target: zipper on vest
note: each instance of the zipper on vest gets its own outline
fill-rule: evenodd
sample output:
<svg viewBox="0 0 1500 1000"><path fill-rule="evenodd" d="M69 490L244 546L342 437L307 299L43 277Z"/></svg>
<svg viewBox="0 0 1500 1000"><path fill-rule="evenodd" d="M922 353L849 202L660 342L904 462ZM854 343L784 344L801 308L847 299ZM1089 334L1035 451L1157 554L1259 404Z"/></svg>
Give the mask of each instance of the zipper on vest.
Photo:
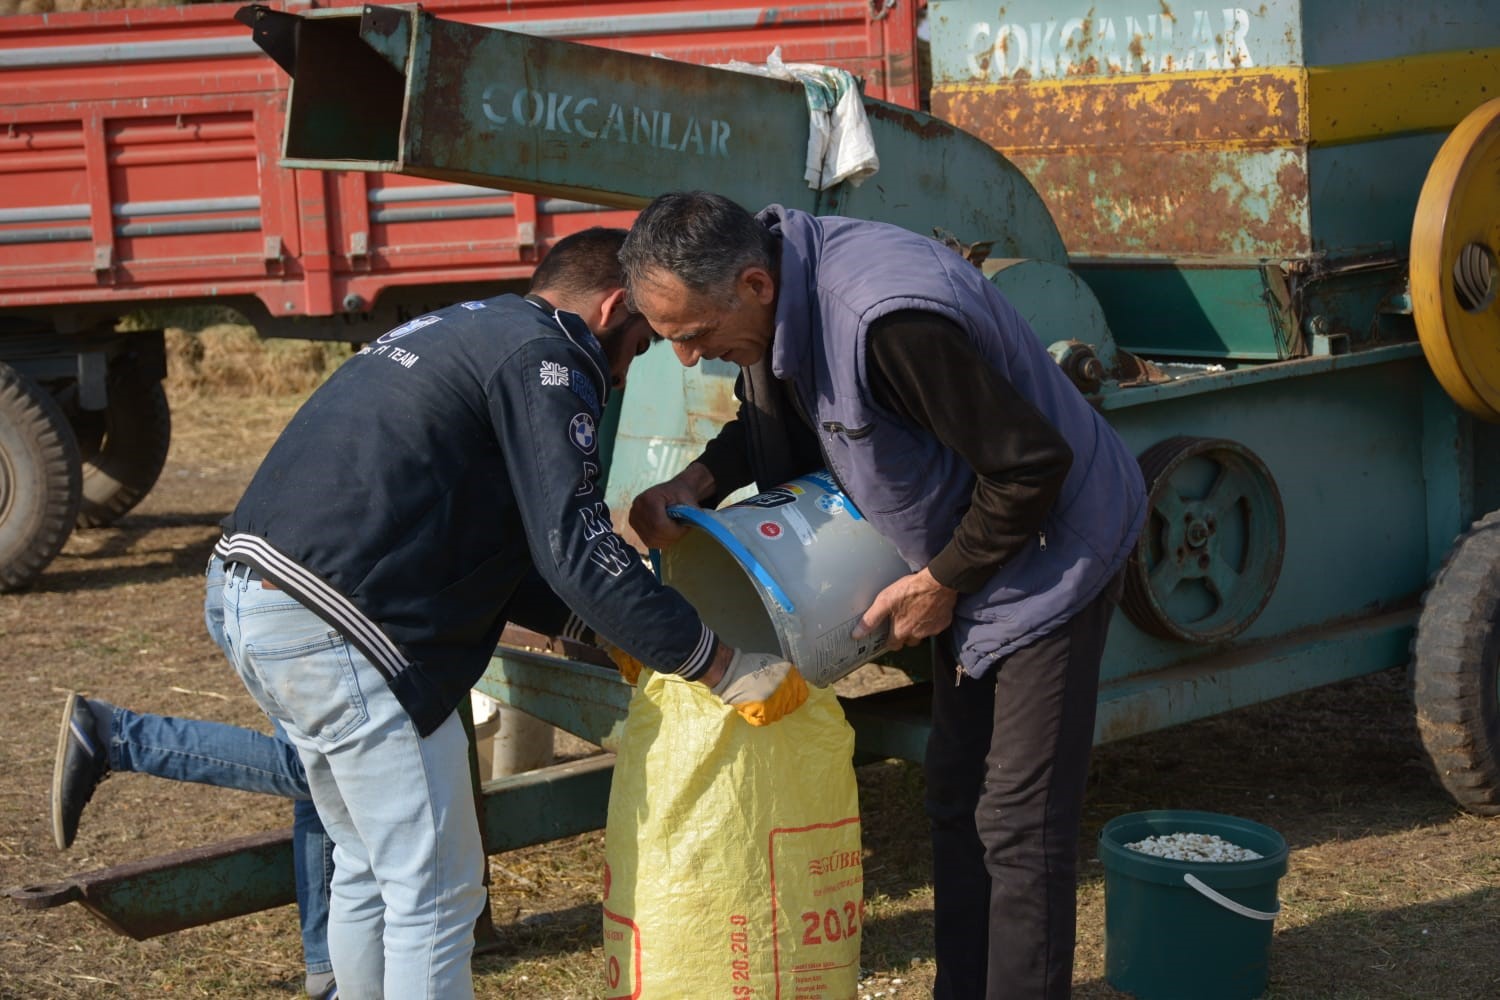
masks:
<svg viewBox="0 0 1500 1000"><path fill-rule="evenodd" d="M961 664L957 663L955 665L955 688L957 688L961 685L961 681L964 675L964 672Z"/></svg>
<svg viewBox="0 0 1500 1000"><path fill-rule="evenodd" d="M821 425L826 432L843 434L852 439L859 439L867 436L874 431L873 423L859 428L849 428L837 421L826 421Z"/></svg>
<svg viewBox="0 0 1500 1000"><path fill-rule="evenodd" d="M1047 539L1045 531L1038 531L1039 546L1042 551L1046 551L1047 547Z"/></svg>

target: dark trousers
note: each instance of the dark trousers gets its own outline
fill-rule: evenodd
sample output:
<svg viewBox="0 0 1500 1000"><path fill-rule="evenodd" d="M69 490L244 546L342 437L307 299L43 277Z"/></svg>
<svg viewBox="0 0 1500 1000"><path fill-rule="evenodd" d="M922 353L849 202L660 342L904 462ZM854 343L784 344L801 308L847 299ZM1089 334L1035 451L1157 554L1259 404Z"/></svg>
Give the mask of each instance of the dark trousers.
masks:
<svg viewBox="0 0 1500 1000"><path fill-rule="evenodd" d="M966 675L955 685L955 665L946 634L935 643L933 722L926 757L926 806L932 829L937 1000L1038 1000L1070 996L1076 925L1077 845L1095 715L1100 662L1117 591L1113 585L1058 630L1002 659L979 681Z"/></svg>

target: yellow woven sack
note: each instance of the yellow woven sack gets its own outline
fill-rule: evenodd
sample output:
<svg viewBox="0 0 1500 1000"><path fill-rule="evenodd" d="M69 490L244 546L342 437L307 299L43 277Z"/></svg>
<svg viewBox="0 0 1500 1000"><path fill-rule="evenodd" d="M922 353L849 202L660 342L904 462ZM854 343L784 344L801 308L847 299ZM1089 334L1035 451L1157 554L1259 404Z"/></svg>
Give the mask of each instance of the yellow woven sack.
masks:
<svg viewBox="0 0 1500 1000"><path fill-rule="evenodd" d="M643 671L619 739L607 820L603 926L607 997L636 1000L743 998L840 1000L857 996L863 893L860 821L852 761L853 734L831 689L810 688L806 704L774 724L753 728L699 683Z"/></svg>

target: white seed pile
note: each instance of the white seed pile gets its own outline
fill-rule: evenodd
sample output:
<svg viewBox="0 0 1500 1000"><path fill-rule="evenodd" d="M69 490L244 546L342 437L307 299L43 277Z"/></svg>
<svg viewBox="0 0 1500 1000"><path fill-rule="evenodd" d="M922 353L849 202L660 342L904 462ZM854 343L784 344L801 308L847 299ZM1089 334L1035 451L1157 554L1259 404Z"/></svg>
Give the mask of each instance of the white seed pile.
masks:
<svg viewBox="0 0 1500 1000"><path fill-rule="evenodd" d="M1250 849L1241 847L1212 834L1188 833L1176 833L1152 837L1124 845L1129 849L1142 853L1171 860L1194 862L1235 862L1261 859L1262 855Z"/></svg>

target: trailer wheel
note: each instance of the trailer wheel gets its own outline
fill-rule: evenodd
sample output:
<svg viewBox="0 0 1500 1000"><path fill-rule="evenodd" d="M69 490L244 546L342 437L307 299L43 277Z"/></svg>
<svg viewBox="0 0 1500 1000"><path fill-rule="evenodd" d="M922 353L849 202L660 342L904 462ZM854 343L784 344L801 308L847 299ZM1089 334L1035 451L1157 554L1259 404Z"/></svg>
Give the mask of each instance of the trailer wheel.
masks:
<svg viewBox="0 0 1500 1000"><path fill-rule="evenodd" d="M1464 810L1483 815L1500 814L1500 643L1500 510L1483 517L1457 542L1424 597L1409 671L1420 737L1440 783Z"/></svg>
<svg viewBox="0 0 1500 1000"><path fill-rule="evenodd" d="M0 592L11 592L31 585L62 548L74 524L81 499L81 467L77 444L62 409L42 387L11 367L0 362Z"/></svg>
<svg viewBox="0 0 1500 1000"><path fill-rule="evenodd" d="M97 528L112 524L139 503L156 483L167 457L171 433L170 409L162 383L145 372L131 357L123 357L111 364L107 386L108 402L104 411L75 411L71 419L83 462L82 500L77 519L79 528Z"/></svg>

